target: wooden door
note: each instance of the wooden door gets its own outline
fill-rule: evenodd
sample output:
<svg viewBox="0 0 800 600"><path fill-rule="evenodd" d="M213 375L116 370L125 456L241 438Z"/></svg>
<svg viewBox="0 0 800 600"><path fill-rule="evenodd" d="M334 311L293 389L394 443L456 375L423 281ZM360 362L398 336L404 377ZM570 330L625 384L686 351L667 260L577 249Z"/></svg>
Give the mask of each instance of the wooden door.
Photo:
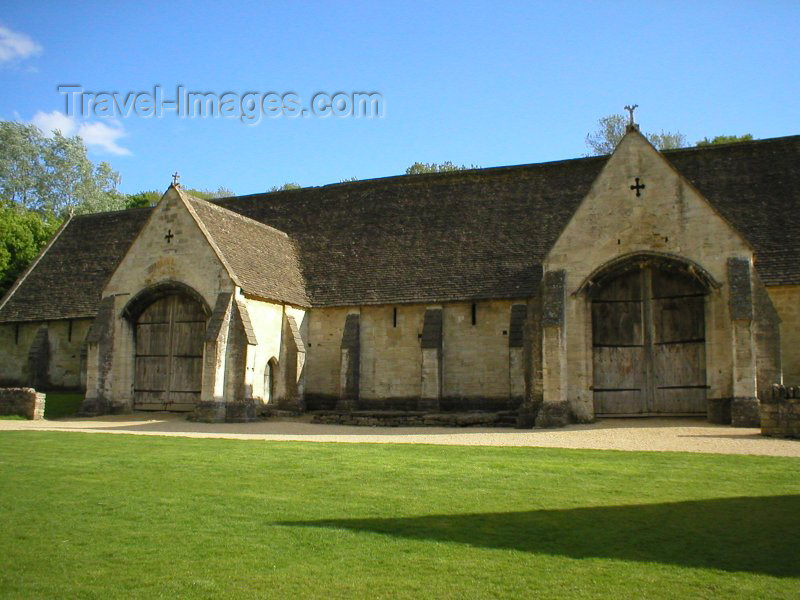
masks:
<svg viewBox="0 0 800 600"><path fill-rule="evenodd" d="M170 295L155 301L140 316L136 324L136 346L134 392L134 410L156 410L187 411L192 410L200 399L204 334L206 325L205 316L201 305L192 299L182 295Z"/></svg>
<svg viewBox="0 0 800 600"><path fill-rule="evenodd" d="M595 414L599 416L702 414L706 412L704 292L700 286L685 276L646 267L625 274L609 282L593 295L592 314L594 392Z"/></svg>

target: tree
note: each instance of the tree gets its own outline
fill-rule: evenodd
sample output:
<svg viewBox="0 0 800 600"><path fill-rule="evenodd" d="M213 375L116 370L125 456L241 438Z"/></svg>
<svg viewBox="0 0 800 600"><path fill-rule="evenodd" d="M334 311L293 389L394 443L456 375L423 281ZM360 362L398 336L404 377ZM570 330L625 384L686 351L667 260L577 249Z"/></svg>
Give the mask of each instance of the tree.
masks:
<svg viewBox="0 0 800 600"><path fill-rule="evenodd" d="M456 165L450 161L446 161L442 163L424 163L416 162L406 169L405 174L408 175L413 175L431 173L437 173L457 171L480 168L474 164L469 167L465 165Z"/></svg>
<svg viewBox="0 0 800 600"><path fill-rule="evenodd" d="M0 298L4 295L15 281L33 260L55 232L60 223L57 219L45 216L8 203L2 203L0 207Z"/></svg>
<svg viewBox="0 0 800 600"><path fill-rule="evenodd" d="M591 150L590 155L602 155L612 153L626 132L627 120L623 115L614 114L601 118L598 122L599 126L598 130L586 136L586 144ZM645 137L659 150L665 150L686 147L686 136L678 132L662 132L660 133L645 133Z"/></svg>
<svg viewBox="0 0 800 600"><path fill-rule="evenodd" d="M126 209L135 208L155 206L163 195L156 190L150 190L148 191L144 191L134 194L127 195L125 206Z"/></svg>
<svg viewBox="0 0 800 600"><path fill-rule="evenodd" d="M204 189L195 189L189 188L184 190L189 194L200 199L209 200L234 196L234 193L229 189L221 186L215 191Z"/></svg>
<svg viewBox="0 0 800 600"><path fill-rule="evenodd" d="M95 165L89 160L83 140L79 136L66 137L56 130L52 138L46 138L36 126L16 122L0 121L0 200L7 204L63 219L69 212L84 213L119 209L125 206L125 196L116 190L121 178L106 161Z"/></svg>
<svg viewBox="0 0 800 600"><path fill-rule="evenodd" d="M292 182L288 182L279 187L277 186L272 186L267 192L274 192L301 189L301 187L299 184Z"/></svg>
<svg viewBox="0 0 800 600"><path fill-rule="evenodd" d="M745 134L740 136L732 135L722 135L716 136L710 141L707 136L702 140L698 141L695 145L699 147L712 145L751 141L755 138L750 134Z"/></svg>

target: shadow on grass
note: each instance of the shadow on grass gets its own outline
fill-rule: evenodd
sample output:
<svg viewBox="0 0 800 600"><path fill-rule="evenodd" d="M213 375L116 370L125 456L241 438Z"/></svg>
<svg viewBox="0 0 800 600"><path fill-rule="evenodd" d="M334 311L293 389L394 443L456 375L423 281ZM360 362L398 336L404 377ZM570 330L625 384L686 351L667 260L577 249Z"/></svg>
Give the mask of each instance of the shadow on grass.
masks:
<svg viewBox="0 0 800 600"><path fill-rule="evenodd" d="M418 540L461 543L483 548L505 549L578 558L594 557L659 563L690 567L746 572L785 577L800 577L800 495L789 496L743 497L656 504L495 513L440 515L398 518L339 519L278 523L287 526L334 528L374 533Z"/></svg>

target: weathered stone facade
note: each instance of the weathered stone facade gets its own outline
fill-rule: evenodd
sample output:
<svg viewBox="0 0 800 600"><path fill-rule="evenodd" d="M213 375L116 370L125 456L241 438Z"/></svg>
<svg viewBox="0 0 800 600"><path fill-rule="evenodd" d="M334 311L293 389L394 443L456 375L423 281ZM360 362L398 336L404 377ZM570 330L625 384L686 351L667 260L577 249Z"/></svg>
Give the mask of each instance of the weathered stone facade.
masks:
<svg viewBox="0 0 800 600"><path fill-rule="evenodd" d="M633 127L611 157L431 176L407 177L224 200L214 204L187 196L178 186L171 186L152 211L79 217L65 227L0 306L0 382L86 389L86 414L140 410L188 410L199 420L247 421L267 410L320 411L320 420L396 424L402 415L423 423L508 423L549 427L594 420L598 414L706 414L710 421L757 426L761 401L784 374L800 374L800 268L795 240L774 244L770 228L751 216L755 205L772 219L774 198L753 198L762 183L755 167L778 151L800 157L800 138L661 154ZM129 245L110 245L109 257L91 276L70 270L69 254L84 271L92 253L79 242L92 227L106 244L124 231ZM67 286L55 293L69 309L61 315L43 298L57 277L72 278L78 299ZM787 184L774 194L792 211L800 208L797 189ZM796 161L787 159L789 178L796 177Z"/></svg>
<svg viewBox="0 0 800 600"><path fill-rule="evenodd" d="M86 335L91 323L91 319L67 319L42 322L28 322L12 324L0 324L0 344L3 360L0 360L0 385L27 385L50 389L80 390L85 389L86 347L85 342ZM46 347L40 345L44 342L42 331L46 332ZM34 352L34 365L30 362L32 349ZM39 335L39 344L38 349L33 346Z"/></svg>

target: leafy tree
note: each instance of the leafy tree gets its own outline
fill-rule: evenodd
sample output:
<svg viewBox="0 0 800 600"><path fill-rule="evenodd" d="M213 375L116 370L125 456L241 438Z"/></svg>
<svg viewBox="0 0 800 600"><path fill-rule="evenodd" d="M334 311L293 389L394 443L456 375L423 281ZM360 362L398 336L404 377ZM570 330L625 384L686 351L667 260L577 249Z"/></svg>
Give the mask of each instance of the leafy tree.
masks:
<svg viewBox="0 0 800 600"><path fill-rule="evenodd" d="M8 204L63 219L69 212L84 213L119 209L125 206L125 196L116 190L121 178L106 161L95 165L89 160L83 140L79 136L66 137L57 132L50 138L45 137L37 127L16 122L0 121L0 200Z"/></svg>
<svg viewBox="0 0 800 600"><path fill-rule="evenodd" d="M274 192L301 189L300 185L294 182L288 182L279 187L277 186L272 186L267 192Z"/></svg>
<svg viewBox="0 0 800 600"><path fill-rule="evenodd" d="M588 155L602 155L612 153L626 132L627 120L623 115L614 114L601 118L598 122L599 126L598 130L586 136L586 143L591 151ZM686 147L686 136L678 132L662 132L660 133L645 133L645 137L659 150L665 150Z"/></svg>
<svg viewBox="0 0 800 600"><path fill-rule="evenodd" d="M126 199L125 208L134 208L154 206L161 198L162 194L155 190L150 190L148 191L144 191L134 194L128 195Z"/></svg>
<svg viewBox="0 0 800 600"><path fill-rule="evenodd" d="M478 166L472 165L468 167L465 165L457 165L448 160L442 163L424 163L416 162L406 169L405 174L408 175L412 175L430 173L437 173L457 171L479 168Z"/></svg>
<svg viewBox="0 0 800 600"><path fill-rule="evenodd" d="M190 188L185 190L186 192L195 197L206 200L210 200L220 198L224 198L234 196L234 193L229 189L221 186L215 191L204 189L194 189Z"/></svg>
<svg viewBox="0 0 800 600"><path fill-rule="evenodd" d="M0 298L4 295L15 281L33 260L58 228L60 221L52 217L44 216L37 212L31 211L9 203L0 203Z"/></svg>
<svg viewBox="0 0 800 600"><path fill-rule="evenodd" d="M699 147L712 145L751 141L755 138L750 134L745 134L740 136L732 135L724 135L716 136L711 140L706 137L702 140L698 141L695 145Z"/></svg>

